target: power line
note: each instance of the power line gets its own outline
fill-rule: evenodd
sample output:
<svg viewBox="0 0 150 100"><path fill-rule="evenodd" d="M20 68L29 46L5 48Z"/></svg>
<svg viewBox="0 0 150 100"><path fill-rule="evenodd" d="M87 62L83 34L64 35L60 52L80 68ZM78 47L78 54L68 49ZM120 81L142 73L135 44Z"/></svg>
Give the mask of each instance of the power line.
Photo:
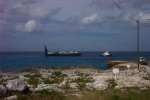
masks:
<svg viewBox="0 0 150 100"><path fill-rule="evenodd" d="M128 15L117 3L113 0L112 0L115 5L127 16L131 19L136 20L134 17Z"/></svg>
<svg viewBox="0 0 150 100"><path fill-rule="evenodd" d="M131 16L130 16L122 9L121 8L119 5L118 6L116 2L113 1L115 0L112 0L115 5L127 16L132 19L137 21L137 63L138 71L140 67L139 64L139 19L136 19Z"/></svg>

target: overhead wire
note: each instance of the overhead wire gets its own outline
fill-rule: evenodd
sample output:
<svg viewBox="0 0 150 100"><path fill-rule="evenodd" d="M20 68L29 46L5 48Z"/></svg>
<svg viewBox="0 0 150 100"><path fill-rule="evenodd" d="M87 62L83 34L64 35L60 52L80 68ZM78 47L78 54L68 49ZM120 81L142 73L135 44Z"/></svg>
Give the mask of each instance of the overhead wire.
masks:
<svg viewBox="0 0 150 100"><path fill-rule="evenodd" d="M118 8L127 16L131 19L136 20L138 20L133 17L128 15L117 3L113 0L112 0L113 2L117 7Z"/></svg>

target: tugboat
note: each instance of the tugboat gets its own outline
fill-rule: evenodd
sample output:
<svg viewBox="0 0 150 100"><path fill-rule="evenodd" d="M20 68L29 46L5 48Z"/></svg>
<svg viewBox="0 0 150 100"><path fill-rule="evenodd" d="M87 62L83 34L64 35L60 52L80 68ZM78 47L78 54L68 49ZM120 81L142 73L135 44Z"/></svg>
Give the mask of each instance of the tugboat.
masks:
<svg viewBox="0 0 150 100"><path fill-rule="evenodd" d="M102 56L112 56L108 51L104 51L106 52L102 53Z"/></svg>
<svg viewBox="0 0 150 100"><path fill-rule="evenodd" d="M48 52L48 51L45 45L44 44L45 48L45 56L81 56L81 53L76 51L77 52L72 51L68 51L58 52Z"/></svg>

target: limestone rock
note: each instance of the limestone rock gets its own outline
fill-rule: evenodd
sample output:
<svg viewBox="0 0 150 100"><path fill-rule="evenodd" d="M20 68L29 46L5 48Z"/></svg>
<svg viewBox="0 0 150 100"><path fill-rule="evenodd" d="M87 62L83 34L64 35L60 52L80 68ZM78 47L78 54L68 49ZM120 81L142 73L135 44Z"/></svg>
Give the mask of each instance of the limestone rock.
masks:
<svg viewBox="0 0 150 100"><path fill-rule="evenodd" d="M8 89L9 90L15 90L20 91L24 91L28 86L26 82L20 79L16 79L12 80L8 80L6 84L6 86Z"/></svg>
<svg viewBox="0 0 150 100"><path fill-rule="evenodd" d="M86 83L86 88L89 90L94 90L93 83Z"/></svg>
<svg viewBox="0 0 150 100"><path fill-rule="evenodd" d="M64 80L63 82L59 84L60 87L65 86L67 82L67 80Z"/></svg>
<svg viewBox="0 0 150 100"><path fill-rule="evenodd" d="M51 76L48 74L42 74L42 77L45 78L49 78Z"/></svg>
<svg viewBox="0 0 150 100"><path fill-rule="evenodd" d="M70 87L74 89L78 88L77 87L77 84L75 83L70 83Z"/></svg>
<svg viewBox="0 0 150 100"><path fill-rule="evenodd" d="M0 92L6 92L6 88L2 85L0 85Z"/></svg>
<svg viewBox="0 0 150 100"><path fill-rule="evenodd" d="M98 90L104 90L108 88L108 83L104 81L97 81L93 83L93 87Z"/></svg>
<svg viewBox="0 0 150 100"><path fill-rule="evenodd" d="M15 96L10 96L4 99L5 100L17 100L17 95L13 95Z"/></svg>
<svg viewBox="0 0 150 100"><path fill-rule="evenodd" d="M148 90L148 88L146 87L141 87L140 90Z"/></svg>

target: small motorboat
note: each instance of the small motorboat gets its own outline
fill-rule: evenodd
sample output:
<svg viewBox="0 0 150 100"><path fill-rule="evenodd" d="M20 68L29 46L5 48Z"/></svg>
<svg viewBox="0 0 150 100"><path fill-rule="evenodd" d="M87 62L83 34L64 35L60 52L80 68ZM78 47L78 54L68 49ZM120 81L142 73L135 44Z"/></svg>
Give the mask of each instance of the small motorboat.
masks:
<svg viewBox="0 0 150 100"><path fill-rule="evenodd" d="M102 53L102 56L112 56L108 51L104 51L106 52Z"/></svg>

